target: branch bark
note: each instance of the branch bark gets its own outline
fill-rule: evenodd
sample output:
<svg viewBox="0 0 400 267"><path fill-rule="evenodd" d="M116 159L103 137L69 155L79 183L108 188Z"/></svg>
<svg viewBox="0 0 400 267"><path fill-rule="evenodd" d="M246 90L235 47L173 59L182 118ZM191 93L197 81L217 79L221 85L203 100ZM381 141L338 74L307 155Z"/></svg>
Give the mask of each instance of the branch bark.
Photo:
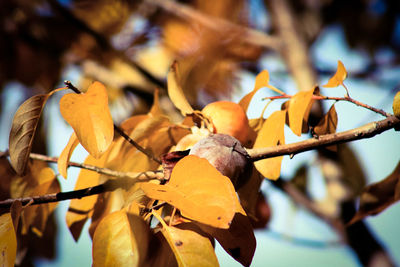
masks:
<svg viewBox="0 0 400 267"><path fill-rule="evenodd" d="M252 160L255 161L267 158L285 155L291 155L331 145L369 138L400 125L400 119L394 116L391 116L383 120L369 123L363 126L350 130L338 133L324 135L317 138L313 138L303 141L290 144L273 147L250 149L247 150Z"/></svg>

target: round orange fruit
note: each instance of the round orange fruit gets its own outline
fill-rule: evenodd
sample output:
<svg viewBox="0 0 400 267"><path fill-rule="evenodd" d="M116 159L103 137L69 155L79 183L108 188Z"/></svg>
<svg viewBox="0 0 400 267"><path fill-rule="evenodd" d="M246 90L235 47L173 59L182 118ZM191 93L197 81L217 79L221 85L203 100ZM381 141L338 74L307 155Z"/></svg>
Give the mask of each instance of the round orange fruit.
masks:
<svg viewBox="0 0 400 267"><path fill-rule="evenodd" d="M240 141L244 146L247 142L250 130L249 123L246 113L240 105L236 103L228 101L218 101L206 105L202 111L203 114L211 119L212 123L214 126L216 133L228 134L234 137Z"/></svg>

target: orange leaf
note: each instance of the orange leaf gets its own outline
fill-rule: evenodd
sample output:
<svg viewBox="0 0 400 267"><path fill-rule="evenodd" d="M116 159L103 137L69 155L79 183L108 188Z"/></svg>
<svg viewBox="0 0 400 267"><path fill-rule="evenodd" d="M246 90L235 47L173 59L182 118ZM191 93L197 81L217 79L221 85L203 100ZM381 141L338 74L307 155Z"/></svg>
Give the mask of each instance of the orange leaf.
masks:
<svg viewBox="0 0 400 267"><path fill-rule="evenodd" d="M171 100L177 109L178 108L181 112L183 116L184 116L188 114L192 114L194 111L193 109L186 98L182 89L179 83L180 81L178 71L178 66L177 62L174 62L169 71L167 76L168 94Z"/></svg>
<svg viewBox="0 0 400 267"><path fill-rule="evenodd" d="M88 218L90 218L93 212L93 208L98 198L97 194L80 199L75 199L71 200L68 211L66 215L66 221L70 231L76 242L78 240L81 233L83 227ZM99 183L100 174L96 172L84 169L81 169L75 186L75 190L86 188L98 185ZM102 166L104 163L104 157L96 159L89 155L83 163L96 166Z"/></svg>
<svg viewBox="0 0 400 267"><path fill-rule="evenodd" d="M269 74L267 70L264 70L261 72L256 76L254 90L247 94L240 100L239 105L241 105L243 109L247 112L248 107L253 97L260 88L266 87L282 95L285 93L269 84Z"/></svg>
<svg viewBox="0 0 400 267"><path fill-rule="evenodd" d="M300 136L302 132L303 125L303 121L308 114L307 113L312 102L312 97L315 89L313 88L312 90L299 92L290 98L289 103L288 113L289 121L289 126L296 135Z"/></svg>
<svg viewBox="0 0 400 267"><path fill-rule="evenodd" d="M140 186L148 197L165 201L179 209L182 215L196 221L219 228L229 228L231 222L236 212L245 213L241 207L234 188L229 178L223 175L206 160L193 155L189 155L180 160L173 169L169 183L165 185L159 185L151 183L145 183Z"/></svg>
<svg viewBox="0 0 400 267"><path fill-rule="evenodd" d="M157 87L154 92L154 97L153 104L150 110L149 114L156 116L163 115L163 113L160 106L159 97L159 90Z"/></svg>
<svg viewBox="0 0 400 267"><path fill-rule="evenodd" d="M2 266L9 267L13 267L16 258L17 248L17 244L16 235L13 224L12 218L10 213L6 213L0 216L0 250L1 252L0 257L0 261Z"/></svg>
<svg viewBox="0 0 400 267"><path fill-rule="evenodd" d="M276 111L270 115L264 123L260 131L259 132L254 145L253 148L270 147L285 144L284 132L284 128L286 117L286 109L281 111ZM265 177L269 179L275 180L279 178L283 156L278 157L270 158L257 161L254 164L258 171Z"/></svg>
<svg viewBox="0 0 400 267"><path fill-rule="evenodd" d="M178 262L179 266L219 266L217 257L216 257L213 246L208 238L202 235L195 230L197 229L181 229L176 227L170 226L163 224L162 232L167 241L172 249Z"/></svg>
<svg viewBox="0 0 400 267"><path fill-rule="evenodd" d="M86 93L80 94L71 93L63 96L60 101L60 110L63 117L73 128L81 144L90 154L96 158L98 158L107 150L113 139L114 131L112 118L108 106L108 98L105 86L99 82L95 82L90 85Z"/></svg>
<svg viewBox="0 0 400 267"><path fill-rule="evenodd" d="M347 77L347 72L342 62L339 59L336 73L330 78L327 84L321 86L330 88L339 86L339 85L343 84L343 82Z"/></svg>
<svg viewBox="0 0 400 267"><path fill-rule="evenodd" d="M93 237L93 267L108 266L142 266L142 264L146 259L150 234L149 228L143 220L142 218L128 213L122 210L111 213L108 215L101 221L97 227Z"/></svg>
<svg viewBox="0 0 400 267"><path fill-rule="evenodd" d="M69 161L74 150L79 143L79 141L75 133L76 132L73 132L66 146L63 150L58 159L57 164L58 170L61 175L66 179L67 177L67 170Z"/></svg>

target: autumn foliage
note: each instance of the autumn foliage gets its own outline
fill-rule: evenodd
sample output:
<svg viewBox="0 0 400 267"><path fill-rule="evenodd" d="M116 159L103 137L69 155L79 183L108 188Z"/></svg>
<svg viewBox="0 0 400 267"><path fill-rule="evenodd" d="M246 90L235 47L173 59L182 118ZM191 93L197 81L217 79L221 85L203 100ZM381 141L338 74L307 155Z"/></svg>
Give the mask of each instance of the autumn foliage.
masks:
<svg viewBox="0 0 400 267"><path fill-rule="evenodd" d="M31 97L21 105L14 117L9 146L10 164L7 159L1 158L2 191L5 196L13 199L11 207L4 211L0 218L0 248L2 252L1 260L5 266L12 266L16 258L18 237L32 232L39 236L43 234L47 218L56 207L56 202L37 205L33 202L22 203L24 197L37 196L59 192L60 188L57 176L43 161L29 159L38 119L48 97L61 90L74 89L74 93L65 94L60 100L60 113L74 131L57 161L59 174L67 179L71 156L79 143L90 153L84 163L86 167L80 171L74 192L89 191L104 185L99 192L82 198L78 195L71 201L66 217L66 222L75 240L79 239L85 222L91 218L89 231L93 241L93 266L160 266L219 266L214 250L215 240L236 260L246 267L251 264L256 246L254 228L265 226L271 216L269 208L259 191L263 179L277 180L280 176L283 155L255 159L255 151L266 148L275 149L285 145L285 131L291 130L297 137L304 133L312 133L315 139L335 133L338 120L334 104L315 126L311 126L308 121L312 104L330 98L321 95L317 86L290 96L270 84L268 71L264 70L256 77L254 89L246 94L238 104L226 101L210 103L201 111L192 108L182 89L177 61L168 72L168 95L183 117L181 121L173 121L162 111L156 90L152 107L148 113L130 117L118 126L114 125L108 106L108 97L106 87L100 82L93 82L83 94L70 84L45 95ZM377 213L400 198L399 166L386 180L378 185L367 187L361 196L360 209L350 224L368 215ZM285 99L280 110L275 110L265 119L264 112L257 118L248 120L246 113L256 92L262 89L270 90L273 95L269 100ZM348 73L339 60L337 72L325 86L334 87L343 86ZM372 201L370 195L380 195L382 189L388 197ZM389 192L384 183L391 184Z"/></svg>

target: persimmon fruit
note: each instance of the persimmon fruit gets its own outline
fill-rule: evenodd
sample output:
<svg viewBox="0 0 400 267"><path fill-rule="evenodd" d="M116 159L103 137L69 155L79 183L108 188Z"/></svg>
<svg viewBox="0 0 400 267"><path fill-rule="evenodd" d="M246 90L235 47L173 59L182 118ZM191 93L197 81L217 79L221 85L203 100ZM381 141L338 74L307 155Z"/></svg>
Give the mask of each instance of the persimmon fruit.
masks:
<svg viewBox="0 0 400 267"><path fill-rule="evenodd" d="M249 122L246 114L243 108L238 104L233 102L227 101L216 101L205 106L201 112L206 116L210 118L215 130L215 133L220 133L229 135L234 137L241 142L242 145L245 145L248 141L250 130Z"/></svg>

